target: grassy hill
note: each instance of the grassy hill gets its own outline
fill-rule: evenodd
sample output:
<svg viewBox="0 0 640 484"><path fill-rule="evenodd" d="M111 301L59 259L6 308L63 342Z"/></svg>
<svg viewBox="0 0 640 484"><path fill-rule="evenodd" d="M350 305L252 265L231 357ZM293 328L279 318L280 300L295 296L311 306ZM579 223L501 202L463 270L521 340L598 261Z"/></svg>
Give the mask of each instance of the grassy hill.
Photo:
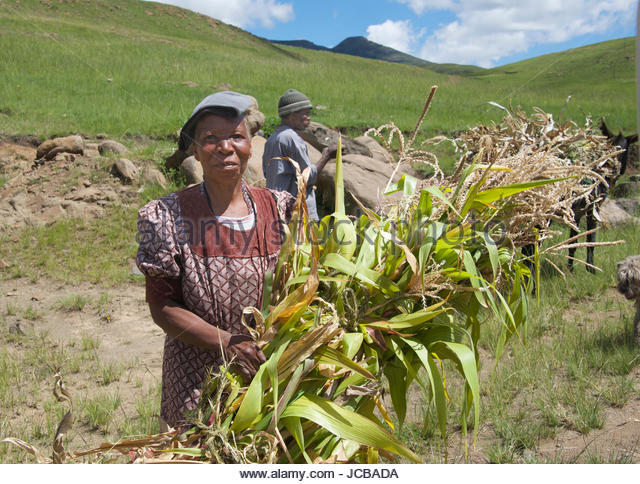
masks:
<svg viewBox="0 0 640 484"><path fill-rule="evenodd" d="M586 113L607 118L615 129L635 130L635 43L627 38L542 57L486 71L470 77L440 74L416 67L332 53L277 45L213 19L176 7L135 0L3 0L0 5L0 133L7 135L35 134L42 137L77 132L91 135L102 132L114 137L146 135L165 137L180 127L197 101L216 89L229 88L255 96L268 119L275 122L277 98L290 86L307 93L314 103L328 107L315 113L316 120L335 127L371 127L394 120L403 130L413 127L431 85L440 87L424 126L428 133L448 132L502 117L501 111L486 104L490 101L519 104L530 110L534 105L558 115L568 94L573 96L565 115L582 121Z"/></svg>

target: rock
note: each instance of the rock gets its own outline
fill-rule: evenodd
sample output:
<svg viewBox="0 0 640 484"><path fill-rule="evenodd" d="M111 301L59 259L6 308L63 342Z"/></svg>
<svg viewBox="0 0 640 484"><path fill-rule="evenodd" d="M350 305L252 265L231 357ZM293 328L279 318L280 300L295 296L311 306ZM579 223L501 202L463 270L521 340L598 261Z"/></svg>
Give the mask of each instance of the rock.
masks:
<svg viewBox="0 0 640 484"><path fill-rule="evenodd" d="M264 114L260 112L257 101L253 96L248 96L253 100L252 104L245 113L245 117L249 131L252 136L256 134L260 130L264 124L265 118Z"/></svg>
<svg viewBox="0 0 640 484"><path fill-rule="evenodd" d="M196 160L194 156L190 156L184 160L180 166L180 173L185 179L187 185L191 185L203 182L203 170L200 162Z"/></svg>
<svg viewBox="0 0 640 484"><path fill-rule="evenodd" d="M148 168L143 169L142 179L144 183L149 184L154 184L159 185L163 188L167 188L167 181L165 177L162 172L155 168Z"/></svg>
<svg viewBox="0 0 640 484"><path fill-rule="evenodd" d="M90 159L94 159L99 157L100 156L101 156L99 151L97 150L85 150L84 152L84 156Z"/></svg>
<svg viewBox="0 0 640 484"><path fill-rule="evenodd" d="M187 158L192 154L178 149L171 155L165 159L165 166L167 170L175 170L179 169L183 161Z"/></svg>
<svg viewBox="0 0 640 484"><path fill-rule="evenodd" d="M88 219L100 216L103 212L102 208L93 204L88 204L83 202L69 201L65 201L65 206L66 216L72 218Z"/></svg>
<svg viewBox="0 0 640 484"><path fill-rule="evenodd" d="M371 153L371 157L384 161L388 163L396 163L393 157L375 138L368 136L365 135L354 138L354 140L364 145L369 149Z"/></svg>
<svg viewBox="0 0 640 484"><path fill-rule="evenodd" d="M98 145L98 150L100 154L104 156L110 153L113 153L121 155L125 154L129 151L124 145L116 141L112 140L105 140Z"/></svg>
<svg viewBox="0 0 640 484"><path fill-rule="evenodd" d="M75 156L74 154L66 153L58 153L53 159L53 161L58 162L74 162L75 160Z"/></svg>
<svg viewBox="0 0 640 484"><path fill-rule="evenodd" d="M259 136L253 136L251 142L252 147L251 150L251 156L248 162L247 167L243 175L243 178L246 183L250 185L261 186L265 187L265 181L262 166L262 160L266 138Z"/></svg>
<svg viewBox="0 0 640 484"><path fill-rule="evenodd" d="M126 183L131 183L136 180L137 180L139 171L137 167L129 160L125 158L118 158L112 167L112 173Z"/></svg>
<svg viewBox="0 0 640 484"><path fill-rule="evenodd" d="M94 203L103 198L102 194L99 189L90 187L85 187L85 188L75 191L72 196L68 196L66 200L77 201L82 201L88 203ZM64 208L64 201L63 206Z"/></svg>
<svg viewBox="0 0 640 484"><path fill-rule="evenodd" d="M610 227L627 224L633 221L633 217L619 206L613 199L607 198L599 208L599 213L603 226Z"/></svg>
<svg viewBox="0 0 640 484"><path fill-rule="evenodd" d="M336 145L339 137L339 132L326 126L316 122L310 122L309 126L300 133L301 137L321 152L326 146ZM355 154L372 157L372 154L369 148L363 144L348 137L342 136L343 154Z"/></svg>
<svg viewBox="0 0 640 484"><path fill-rule="evenodd" d="M60 205L55 205L45 210L36 216L37 218L44 222L46 226L49 225L62 218L67 215L65 209Z"/></svg>
<svg viewBox="0 0 640 484"><path fill-rule="evenodd" d="M354 194L367 208L378 210L385 205L391 202L397 202L402 195L398 194L386 196L382 194L393 172L393 166L377 159L354 154L343 155L343 173L345 192ZM334 189L335 163L328 163L324 170L320 173L318 182L316 195L323 205L331 207L335 198ZM354 215L360 215L360 210L353 201L349 212ZM394 178L395 182L405 171L401 169ZM346 199L352 199L347 194Z"/></svg>
<svg viewBox="0 0 640 484"><path fill-rule="evenodd" d="M41 159L50 160L54 158L60 153L64 153L83 154L83 139L78 135L73 135L71 136L55 138L44 142L38 146L36 154L36 159L39 160Z"/></svg>
<svg viewBox="0 0 640 484"><path fill-rule="evenodd" d="M637 215L640 211L640 198L619 198L614 201L624 210L628 213L633 216Z"/></svg>

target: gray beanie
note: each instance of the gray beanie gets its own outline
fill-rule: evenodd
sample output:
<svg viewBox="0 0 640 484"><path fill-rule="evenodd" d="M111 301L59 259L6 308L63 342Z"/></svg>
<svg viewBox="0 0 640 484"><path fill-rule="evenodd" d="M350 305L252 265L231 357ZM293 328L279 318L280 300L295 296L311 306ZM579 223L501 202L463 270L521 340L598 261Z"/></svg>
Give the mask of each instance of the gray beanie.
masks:
<svg viewBox="0 0 640 484"><path fill-rule="evenodd" d="M278 104L278 114L281 118L297 111L313 107L308 97L302 93L294 89L288 89L280 98Z"/></svg>

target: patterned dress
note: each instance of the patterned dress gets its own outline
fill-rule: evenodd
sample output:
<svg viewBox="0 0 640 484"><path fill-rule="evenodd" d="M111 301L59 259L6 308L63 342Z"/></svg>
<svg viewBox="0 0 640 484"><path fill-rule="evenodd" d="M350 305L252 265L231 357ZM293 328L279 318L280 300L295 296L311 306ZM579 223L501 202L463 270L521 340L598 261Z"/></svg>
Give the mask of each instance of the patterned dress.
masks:
<svg viewBox="0 0 640 484"><path fill-rule="evenodd" d="M233 334L249 334L241 321L242 310L249 306L260 307L265 271L275 268L281 244L281 221L288 222L295 199L288 193L242 185L245 202L256 218L253 228L245 231L236 230L218 221L209 206L204 183L168 195L145 205L138 213L139 246L136 263L146 279L146 302L159 302L168 298L182 305L210 324ZM184 411L196 409L202 383L209 370L222 364L222 353L190 345L167 335L164 348L162 384L161 417L170 425L176 427L185 423Z"/></svg>

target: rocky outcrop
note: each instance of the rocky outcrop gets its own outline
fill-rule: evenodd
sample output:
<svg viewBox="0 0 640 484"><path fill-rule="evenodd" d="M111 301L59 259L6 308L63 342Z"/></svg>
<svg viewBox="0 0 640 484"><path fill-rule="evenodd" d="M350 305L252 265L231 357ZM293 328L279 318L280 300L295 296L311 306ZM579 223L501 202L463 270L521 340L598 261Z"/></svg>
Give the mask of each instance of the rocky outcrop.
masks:
<svg viewBox="0 0 640 484"><path fill-rule="evenodd" d="M245 113L245 117L249 131L252 136L256 134L260 130L264 124L265 120L265 116L259 109L257 101L253 96L248 96L252 99L253 103Z"/></svg>
<svg viewBox="0 0 640 484"><path fill-rule="evenodd" d="M105 140L98 144L98 150L101 155L104 156L111 153L113 154L122 155L126 154L128 151L127 147L120 143L116 141L112 140Z"/></svg>
<svg viewBox="0 0 640 484"><path fill-rule="evenodd" d="M244 181L248 184L256 186L265 186L265 181L262 166L262 159L266 142L265 138L261 136L253 136L251 142L252 147L251 156L248 161L247 167L243 175Z"/></svg>
<svg viewBox="0 0 640 484"><path fill-rule="evenodd" d="M180 173L185 179L187 185L191 185L203 182L203 172L202 165L196 160L194 156L190 156L183 161L180 167Z"/></svg>
<svg viewBox="0 0 640 484"><path fill-rule="evenodd" d="M112 173L119 178L125 183L131 184L138 179L139 171L135 164L131 161L125 158L118 158L112 166Z"/></svg>
<svg viewBox="0 0 640 484"><path fill-rule="evenodd" d="M319 151L322 151L325 147L338 145L337 144L340 133L317 122L310 122L306 129L300 133L301 137ZM355 154L372 157L372 153L368 147L360 142L344 136L342 138L343 154Z"/></svg>
<svg viewBox="0 0 640 484"><path fill-rule="evenodd" d="M162 172L155 168L144 168L142 175L142 181L146 184L155 184L160 186L163 188L167 188L167 182L166 178Z"/></svg>
<svg viewBox="0 0 640 484"><path fill-rule="evenodd" d="M369 149L371 153L371 157L382 160L388 163L394 163L395 161L392 155L374 138L369 136L364 135L357 137L353 140L365 146Z"/></svg>
<svg viewBox="0 0 640 484"><path fill-rule="evenodd" d="M63 153L78 154L83 154L83 140L81 136L77 135L70 136L55 138L44 142L38 146L36 154L36 160L52 160L59 154Z"/></svg>
<svg viewBox="0 0 640 484"><path fill-rule="evenodd" d="M599 209L599 213L602 224L606 227L610 227L627 224L634 221L634 217L627 212L614 200L608 197L602 204Z"/></svg>
<svg viewBox="0 0 640 484"><path fill-rule="evenodd" d="M187 152L177 149L175 152L165 159L165 166L167 170L178 170L184 160L193 154L191 150Z"/></svg>
<svg viewBox="0 0 640 484"><path fill-rule="evenodd" d="M392 201L398 201L401 195L397 194L385 196L383 193L393 172L393 166L380 160L355 154L348 154L343 156L343 173L345 192L353 195L368 208L378 210ZM335 163L329 163L320 174L317 186L317 198L322 200L324 206L331 206L334 196ZM355 215L360 213L356 205L352 203L349 212ZM394 179L395 183L405 171L399 170ZM352 200L350 196L346 194L346 198Z"/></svg>

